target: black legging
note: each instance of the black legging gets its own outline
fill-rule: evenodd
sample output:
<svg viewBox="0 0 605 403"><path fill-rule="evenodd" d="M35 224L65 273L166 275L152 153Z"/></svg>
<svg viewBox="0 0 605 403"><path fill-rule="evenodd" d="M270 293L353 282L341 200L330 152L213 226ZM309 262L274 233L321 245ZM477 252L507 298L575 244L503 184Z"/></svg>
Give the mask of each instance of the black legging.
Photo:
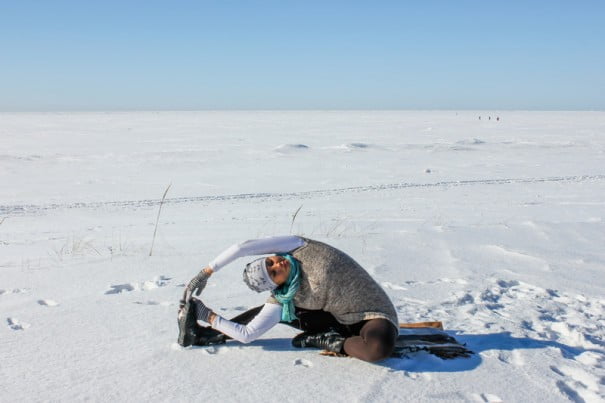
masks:
<svg viewBox="0 0 605 403"><path fill-rule="evenodd" d="M372 362L387 358L392 354L398 333L397 328L389 321L385 319L373 319L361 321L350 325L340 324L333 315L323 310L309 310L296 307L295 314L299 318L291 322L280 322L309 333L317 333L335 330L346 338L343 348L343 352L350 356ZM247 324L259 313L263 306L259 306L251 309L235 317L231 321L241 324ZM211 328L205 328L207 332Z"/></svg>

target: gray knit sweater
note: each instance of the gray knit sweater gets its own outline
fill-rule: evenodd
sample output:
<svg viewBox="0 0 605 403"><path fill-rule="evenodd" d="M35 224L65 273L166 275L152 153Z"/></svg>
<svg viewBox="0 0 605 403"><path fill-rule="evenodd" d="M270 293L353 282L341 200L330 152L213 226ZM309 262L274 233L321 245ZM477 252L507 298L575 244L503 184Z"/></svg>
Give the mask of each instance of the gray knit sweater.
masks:
<svg viewBox="0 0 605 403"><path fill-rule="evenodd" d="M305 245L290 252L301 264L302 279L300 288L294 298L294 302L297 307L314 310L323 310L329 312L341 323L347 325L370 319L383 318L389 320L398 328L398 320L395 308L387 295L377 282L354 260L342 251L324 243L304 238L306 242ZM268 302L278 303L274 298L270 297Z"/></svg>

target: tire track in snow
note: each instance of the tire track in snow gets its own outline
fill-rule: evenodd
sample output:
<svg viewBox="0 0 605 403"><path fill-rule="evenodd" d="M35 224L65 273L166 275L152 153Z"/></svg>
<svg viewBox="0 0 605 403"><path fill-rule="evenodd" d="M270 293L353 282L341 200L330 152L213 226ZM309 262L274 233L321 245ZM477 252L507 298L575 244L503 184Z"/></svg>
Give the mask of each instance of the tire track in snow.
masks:
<svg viewBox="0 0 605 403"><path fill-rule="evenodd" d="M397 190L409 188L441 188L465 186L518 184L529 183L533 184L555 182L581 182L605 180L605 175L583 175L579 176L544 177L540 178L521 178L487 179L455 181L443 181L432 183L413 183L405 182L385 184L338 188L295 192L273 193L249 193L225 195L182 197L165 199L163 204L170 204L223 201L260 199L275 200L296 198L301 199L334 195L346 193ZM148 199L144 200L62 203L42 204L0 205L0 215L33 215L43 213L48 210L111 207L128 207L132 208L156 206L160 204L161 199Z"/></svg>

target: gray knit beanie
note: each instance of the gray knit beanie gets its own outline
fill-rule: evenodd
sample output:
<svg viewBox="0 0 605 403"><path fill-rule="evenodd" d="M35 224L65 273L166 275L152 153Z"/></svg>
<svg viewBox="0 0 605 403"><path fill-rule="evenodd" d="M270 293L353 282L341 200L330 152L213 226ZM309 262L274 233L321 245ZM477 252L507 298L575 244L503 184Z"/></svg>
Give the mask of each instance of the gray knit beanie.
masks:
<svg viewBox="0 0 605 403"><path fill-rule="evenodd" d="M243 273L243 279L249 288L259 293L265 291L273 290L279 286L272 281L267 271L266 264L266 258L259 258L247 264Z"/></svg>

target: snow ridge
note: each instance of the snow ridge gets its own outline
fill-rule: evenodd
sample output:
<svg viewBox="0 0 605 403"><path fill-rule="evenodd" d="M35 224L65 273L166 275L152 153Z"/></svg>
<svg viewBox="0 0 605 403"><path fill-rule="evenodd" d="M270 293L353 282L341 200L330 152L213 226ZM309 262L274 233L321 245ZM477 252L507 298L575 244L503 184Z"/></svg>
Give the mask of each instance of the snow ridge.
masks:
<svg viewBox="0 0 605 403"><path fill-rule="evenodd" d="M451 187L485 185L499 185L533 183L564 182L580 182L605 180L605 175L580 175L576 176L566 176L523 178L484 179L452 181L443 181L431 183L413 183L405 182L377 185L371 185L296 192L274 193L251 193L188 197L168 198L164 200L164 204L194 203L199 202L256 199L282 200L295 198L300 199L314 197L328 196L338 194L357 192L384 191L411 188ZM134 208L154 206L161 204L161 199L148 199L146 200L114 201L96 202L56 203L38 205L34 204L26 205L0 205L0 215L37 215L49 210L66 209L76 209L85 208L94 209L102 207L129 207Z"/></svg>

